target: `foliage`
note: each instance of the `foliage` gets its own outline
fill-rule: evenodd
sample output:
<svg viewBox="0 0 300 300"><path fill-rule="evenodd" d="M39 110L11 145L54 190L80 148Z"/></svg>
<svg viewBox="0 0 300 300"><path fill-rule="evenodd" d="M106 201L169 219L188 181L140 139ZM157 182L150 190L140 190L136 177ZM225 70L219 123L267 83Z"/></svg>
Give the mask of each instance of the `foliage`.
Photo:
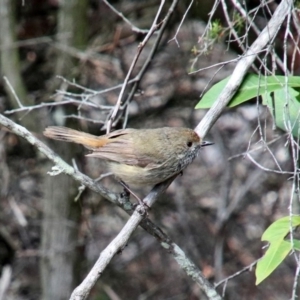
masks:
<svg viewBox="0 0 300 300"><path fill-rule="evenodd" d="M234 11L233 14L232 18L233 20L233 24L235 29L237 33L241 33L243 28L244 28L245 24L245 21L243 17L236 11Z"/></svg>
<svg viewBox="0 0 300 300"><path fill-rule="evenodd" d="M240 88L230 102L228 107L233 107L247 102L255 98L262 97L262 104L267 106L272 114L276 125L283 130L292 132L295 137L298 137L299 125L300 99L299 91L300 87L300 77L294 76L264 76L264 77L253 74L248 74L245 78ZM196 106L196 109L210 108L217 98L220 92L225 86L231 77L227 77L213 86L203 97Z"/></svg>
<svg viewBox="0 0 300 300"><path fill-rule="evenodd" d="M210 31L209 34L210 39L217 40L223 35L224 28L223 28L220 20L217 19L212 22L212 26Z"/></svg>
<svg viewBox="0 0 300 300"><path fill-rule="evenodd" d="M267 278L282 262L290 252L295 250L300 251L300 240L288 237L287 236L293 227L294 228L300 225L300 216L286 216L276 221L269 226L266 230L262 236L262 241L268 241L270 245L269 245L268 249L265 254L262 258L257 264L256 273L256 285L260 284L263 280Z"/></svg>

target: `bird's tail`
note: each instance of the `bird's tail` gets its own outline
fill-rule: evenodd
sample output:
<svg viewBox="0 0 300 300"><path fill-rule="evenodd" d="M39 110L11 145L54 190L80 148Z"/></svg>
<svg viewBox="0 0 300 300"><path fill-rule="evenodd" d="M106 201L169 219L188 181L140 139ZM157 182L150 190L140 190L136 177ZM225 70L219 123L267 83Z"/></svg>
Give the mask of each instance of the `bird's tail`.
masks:
<svg viewBox="0 0 300 300"><path fill-rule="evenodd" d="M43 133L46 137L56 140L81 144L88 148L98 148L103 146L108 143L108 138L104 136L96 136L83 132L71 129L66 127L56 126L48 126Z"/></svg>

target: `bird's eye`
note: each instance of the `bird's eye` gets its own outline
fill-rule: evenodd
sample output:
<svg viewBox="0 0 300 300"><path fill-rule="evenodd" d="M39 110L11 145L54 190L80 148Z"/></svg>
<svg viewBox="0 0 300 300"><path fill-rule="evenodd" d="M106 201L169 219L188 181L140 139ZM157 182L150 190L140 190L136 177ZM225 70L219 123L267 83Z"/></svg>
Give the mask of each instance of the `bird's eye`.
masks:
<svg viewBox="0 0 300 300"><path fill-rule="evenodd" d="M190 147L194 144L190 141L188 141L187 144L188 147Z"/></svg>

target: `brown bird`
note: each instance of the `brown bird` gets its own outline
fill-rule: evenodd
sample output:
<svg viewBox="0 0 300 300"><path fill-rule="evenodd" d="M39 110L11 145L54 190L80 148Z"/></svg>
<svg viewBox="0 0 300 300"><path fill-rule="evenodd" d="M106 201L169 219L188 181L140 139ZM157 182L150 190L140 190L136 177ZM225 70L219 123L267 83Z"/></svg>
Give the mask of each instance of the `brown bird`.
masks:
<svg viewBox="0 0 300 300"><path fill-rule="evenodd" d="M88 157L96 157L102 159L107 162L110 170L117 178L129 185L154 185L160 183L173 176L180 173L184 169L193 161L202 147L214 144L210 142L203 142L194 130L186 128L176 128L166 127L154 129L126 129L118 130L102 136L96 136L83 132L64 127L54 126L45 128L44 135L49 138L62 141L78 143L93 151Z"/></svg>

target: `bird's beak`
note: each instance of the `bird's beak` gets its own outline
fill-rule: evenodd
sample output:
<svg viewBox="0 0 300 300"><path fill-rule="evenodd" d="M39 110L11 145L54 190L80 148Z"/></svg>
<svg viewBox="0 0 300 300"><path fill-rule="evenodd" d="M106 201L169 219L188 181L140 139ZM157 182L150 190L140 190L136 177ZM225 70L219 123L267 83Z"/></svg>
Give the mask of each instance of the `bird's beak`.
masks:
<svg viewBox="0 0 300 300"><path fill-rule="evenodd" d="M207 141L203 141L201 144L201 147L210 146L208 145L212 145L215 143Z"/></svg>

